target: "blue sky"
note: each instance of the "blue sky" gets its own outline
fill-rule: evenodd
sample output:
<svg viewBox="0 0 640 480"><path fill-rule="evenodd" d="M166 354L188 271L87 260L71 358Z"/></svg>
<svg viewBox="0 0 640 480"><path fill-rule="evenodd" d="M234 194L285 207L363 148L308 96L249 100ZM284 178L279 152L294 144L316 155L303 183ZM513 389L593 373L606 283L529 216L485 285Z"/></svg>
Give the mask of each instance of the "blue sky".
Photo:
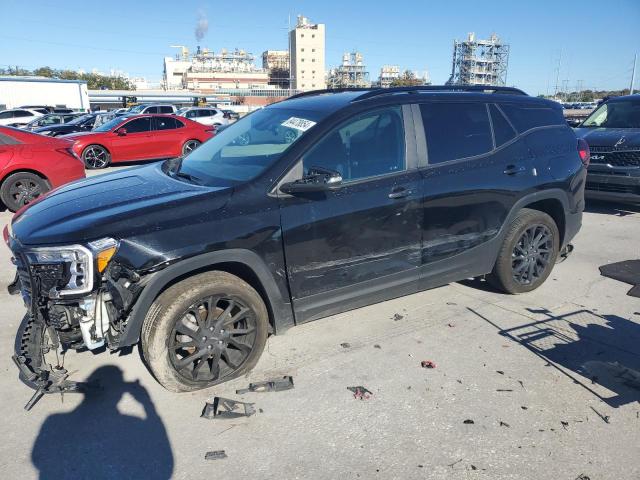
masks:
<svg viewBox="0 0 640 480"><path fill-rule="evenodd" d="M244 48L257 56L265 49L287 49L287 20L290 14L293 24L297 14L304 14L315 22L327 24L327 68L339 64L343 52L357 49L363 53L372 78L376 78L382 64L393 64L419 71L429 70L433 83L440 84L447 80L451 67L453 38L464 39L472 30L481 38L495 32L511 46L508 82L533 94L553 92L558 61L561 54L560 84L565 79L572 89L580 80L585 88L623 88L629 85L634 52L640 53L640 0L547 0L439 1L397 0L384 2L352 0L297 1L285 0L259 1L131 0L85 1L0 0L0 66L17 65L28 68L46 65L56 68L121 70L156 81L161 78L163 57L176 52L169 45L186 45L195 49L195 29L199 10L206 14L209 24L208 32L200 44L216 51L222 48Z"/></svg>

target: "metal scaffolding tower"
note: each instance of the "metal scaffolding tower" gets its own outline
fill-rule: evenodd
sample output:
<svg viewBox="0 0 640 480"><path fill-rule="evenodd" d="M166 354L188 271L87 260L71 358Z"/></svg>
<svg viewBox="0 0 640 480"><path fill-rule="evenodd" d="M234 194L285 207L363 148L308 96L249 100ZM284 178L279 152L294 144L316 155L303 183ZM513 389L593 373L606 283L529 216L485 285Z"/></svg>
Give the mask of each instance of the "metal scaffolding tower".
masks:
<svg viewBox="0 0 640 480"><path fill-rule="evenodd" d="M362 87L367 88L371 86L369 78L369 74L364 63L362 54L358 52L344 53L342 63L343 64L330 71L328 86L331 88L357 88Z"/></svg>
<svg viewBox="0 0 640 480"><path fill-rule="evenodd" d="M469 33L467 41L454 41L452 72L447 84L452 85L487 85L502 86L506 85L509 50L509 45L502 43L496 34L492 34L488 40L476 40L474 33Z"/></svg>

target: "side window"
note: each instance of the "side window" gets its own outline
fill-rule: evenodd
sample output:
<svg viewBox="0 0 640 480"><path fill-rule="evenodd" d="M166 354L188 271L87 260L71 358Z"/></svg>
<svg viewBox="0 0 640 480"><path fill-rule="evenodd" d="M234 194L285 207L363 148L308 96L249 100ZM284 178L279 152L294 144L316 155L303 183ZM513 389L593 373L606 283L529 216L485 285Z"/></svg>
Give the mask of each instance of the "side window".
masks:
<svg viewBox="0 0 640 480"><path fill-rule="evenodd" d="M307 174L312 167L319 167L339 172L345 182L354 180L402 171L406 168L405 153L404 132L401 107L396 106L359 115L347 121L324 137L303 159L304 174Z"/></svg>
<svg viewBox="0 0 640 480"><path fill-rule="evenodd" d="M151 126L150 123L151 117L144 117L140 118L130 121L122 126L127 130L127 133L136 133L147 132L151 130Z"/></svg>
<svg viewBox="0 0 640 480"><path fill-rule="evenodd" d="M192 110L190 110L185 113L186 118L187 118L192 119L190 118L195 118L197 114L197 111Z"/></svg>
<svg viewBox="0 0 640 480"><path fill-rule="evenodd" d="M154 117L155 125L155 130L169 130L177 128L177 120L173 118L167 117L168 118L160 117Z"/></svg>
<svg viewBox="0 0 640 480"><path fill-rule="evenodd" d="M493 142L487 109L485 103L445 103L436 102L420 105L421 114L426 135L429 163L434 164L483 154L489 152L493 149Z"/></svg>
<svg viewBox="0 0 640 480"><path fill-rule="evenodd" d="M30 112L23 110L16 110L14 113L14 118L19 117L28 117L33 116Z"/></svg>
<svg viewBox="0 0 640 480"><path fill-rule="evenodd" d="M160 112L161 113L169 114L173 113L173 108L170 106L161 106L160 108L159 106Z"/></svg>
<svg viewBox="0 0 640 480"><path fill-rule="evenodd" d="M496 105L493 104L489 105L496 147L498 147L511 140L517 135L513 128Z"/></svg>
<svg viewBox="0 0 640 480"><path fill-rule="evenodd" d="M57 124L61 123L61 119L60 116L55 115L53 116L48 116L41 121L40 124L43 125L50 125Z"/></svg>
<svg viewBox="0 0 640 480"><path fill-rule="evenodd" d="M151 114L158 113L158 107L152 106L144 109L143 113L147 114Z"/></svg>
<svg viewBox="0 0 640 480"><path fill-rule="evenodd" d="M13 117L12 112L8 111L4 111L6 112L0 112L0 119L6 119L11 118Z"/></svg>
<svg viewBox="0 0 640 480"><path fill-rule="evenodd" d="M536 105L504 104L500 104L501 108L514 126L520 133L536 127L554 125L567 125L561 110L556 110L552 108Z"/></svg>
<svg viewBox="0 0 640 480"><path fill-rule="evenodd" d="M201 109L197 111L197 116L200 117L206 117L210 116L210 112L208 110L204 109Z"/></svg>

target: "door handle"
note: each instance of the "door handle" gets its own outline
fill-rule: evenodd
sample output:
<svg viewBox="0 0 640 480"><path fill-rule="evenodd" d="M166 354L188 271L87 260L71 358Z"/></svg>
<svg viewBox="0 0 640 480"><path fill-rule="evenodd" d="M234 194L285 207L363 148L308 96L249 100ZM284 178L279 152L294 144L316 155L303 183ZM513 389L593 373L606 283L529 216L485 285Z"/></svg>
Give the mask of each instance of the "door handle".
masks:
<svg viewBox="0 0 640 480"><path fill-rule="evenodd" d="M526 167L519 165L508 165L504 171L502 172L506 175L510 175L511 176L526 172Z"/></svg>
<svg viewBox="0 0 640 480"><path fill-rule="evenodd" d="M397 187L399 188L394 188L388 196L391 199L398 199L405 198L413 193L412 192L412 191L407 189L403 187Z"/></svg>

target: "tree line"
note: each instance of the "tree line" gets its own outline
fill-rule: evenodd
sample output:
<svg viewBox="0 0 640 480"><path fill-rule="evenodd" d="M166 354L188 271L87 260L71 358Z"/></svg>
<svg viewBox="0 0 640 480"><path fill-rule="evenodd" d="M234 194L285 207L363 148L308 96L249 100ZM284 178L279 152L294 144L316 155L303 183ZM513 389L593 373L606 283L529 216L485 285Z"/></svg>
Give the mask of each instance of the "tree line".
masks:
<svg viewBox="0 0 640 480"><path fill-rule="evenodd" d="M19 76L37 76L49 78L68 80L82 80L87 82L87 88L96 90L100 89L121 90L135 90L135 85L126 78L119 76L110 76L93 73L81 73L76 71L65 69L55 69L45 66L30 70L19 67L0 68L0 75Z"/></svg>
<svg viewBox="0 0 640 480"><path fill-rule="evenodd" d="M629 95L630 91L629 89L615 90L591 90L587 89L587 90L568 92L558 92L556 96L550 95L540 95L540 97L554 99L563 102L590 102L610 97Z"/></svg>

